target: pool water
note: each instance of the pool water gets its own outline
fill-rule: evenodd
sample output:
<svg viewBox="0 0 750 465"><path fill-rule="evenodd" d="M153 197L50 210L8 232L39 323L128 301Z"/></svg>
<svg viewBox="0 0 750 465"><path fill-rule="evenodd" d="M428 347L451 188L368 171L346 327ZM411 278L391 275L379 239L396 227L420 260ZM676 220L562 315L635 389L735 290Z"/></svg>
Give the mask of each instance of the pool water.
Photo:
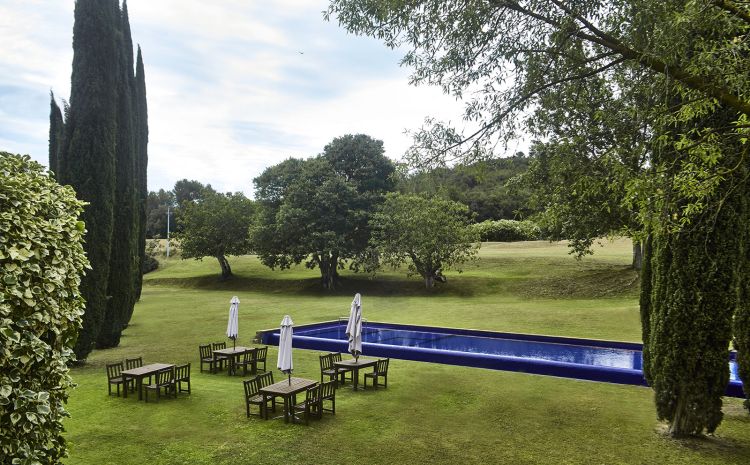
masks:
<svg viewBox="0 0 750 465"><path fill-rule="evenodd" d="M593 340L444 328L438 328L368 322L363 329L363 355L389 357L532 373L626 384L646 385L642 372L642 348L640 344ZM347 352L345 321L320 323L295 327L293 339L295 347L330 351ZM736 361L728 355L731 381L726 394L741 397L743 394ZM263 338L265 343L277 343L278 331L271 330Z"/></svg>

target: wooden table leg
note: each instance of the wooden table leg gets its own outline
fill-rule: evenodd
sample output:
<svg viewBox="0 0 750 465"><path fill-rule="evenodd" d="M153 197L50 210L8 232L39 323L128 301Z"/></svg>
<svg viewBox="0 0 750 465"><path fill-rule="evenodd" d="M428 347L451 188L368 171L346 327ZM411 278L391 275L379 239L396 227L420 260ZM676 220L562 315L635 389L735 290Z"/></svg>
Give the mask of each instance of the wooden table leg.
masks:
<svg viewBox="0 0 750 465"><path fill-rule="evenodd" d="M123 398L127 398L127 379L126 375L123 374L122 377L122 384L124 388L124 391Z"/></svg>
<svg viewBox="0 0 750 465"><path fill-rule="evenodd" d="M143 377L137 375L136 380L136 388L138 392L138 399L139 401L143 399L143 394L142 383Z"/></svg>

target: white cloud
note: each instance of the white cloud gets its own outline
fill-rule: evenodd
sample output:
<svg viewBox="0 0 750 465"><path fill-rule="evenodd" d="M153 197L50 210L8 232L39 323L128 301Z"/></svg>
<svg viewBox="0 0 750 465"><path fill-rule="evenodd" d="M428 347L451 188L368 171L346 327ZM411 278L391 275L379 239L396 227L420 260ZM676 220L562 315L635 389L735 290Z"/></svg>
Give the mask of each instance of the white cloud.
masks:
<svg viewBox="0 0 750 465"><path fill-rule="evenodd" d="M130 0L128 4L134 42L142 46L146 70L150 133L149 189L170 188L180 178L195 179L223 190L252 192L252 181L262 170L290 156L304 157L318 154L332 138L348 133L364 133L383 140L389 157L398 159L410 143L402 131L419 127L427 115L458 121L463 107L434 88L415 88L407 85L408 70L398 69L399 54L371 39L354 37L321 18L327 1L286 0L270 2L173 0ZM0 57L0 86L42 94L53 88L57 97L66 98L70 85L73 3L4 0L0 8L0 42L7 45ZM31 153L39 162L46 162L48 107L34 100L34 111L21 111L18 102L0 110L0 149Z"/></svg>

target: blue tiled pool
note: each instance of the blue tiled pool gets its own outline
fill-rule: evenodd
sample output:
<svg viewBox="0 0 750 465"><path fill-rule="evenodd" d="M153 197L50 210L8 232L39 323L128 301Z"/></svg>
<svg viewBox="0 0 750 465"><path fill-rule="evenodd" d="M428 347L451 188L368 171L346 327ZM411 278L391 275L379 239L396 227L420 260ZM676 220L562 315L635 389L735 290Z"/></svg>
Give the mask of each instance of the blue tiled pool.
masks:
<svg viewBox="0 0 750 465"><path fill-rule="evenodd" d="M645 385L642 370L642 348L640 344L470 330L402 325L367 322L363 329L363 354L367 356L388 357L539 374L624 384ZM346 322L335 321L294 327L293 346L299 348L326 351L347 352L347 342L344 333ZM726 395L743 397L742 385L738 378L736 362L732 353L728 358L730 366L731 379ZM278 345L278 330L261 332L262 343Z"/></svg>

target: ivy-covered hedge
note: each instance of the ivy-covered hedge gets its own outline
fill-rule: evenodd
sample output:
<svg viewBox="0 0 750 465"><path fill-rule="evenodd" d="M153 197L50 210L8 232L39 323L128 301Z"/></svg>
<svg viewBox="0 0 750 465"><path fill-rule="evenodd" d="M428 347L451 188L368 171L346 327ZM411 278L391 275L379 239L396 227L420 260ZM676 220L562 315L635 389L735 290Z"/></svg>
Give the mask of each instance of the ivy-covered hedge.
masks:
<svg viewBox="0 0 750 465"><path fill-rule="evenodd" d="M489 220L472 225L478 233L482 242L502 242L529 241L541 239L541 230L536 224L530 221L520 221L503 219L501 220Z"/></svg>
<svg viewBox="0 0 750 465"><path fill-rule="evenodd" d="M0 461L4 464L58 464L66 454L66 445L62 434L62 419L67 415L64 406L73 383L68 373L67 363L74 358L72 348L80 326L84 303L78 291L81 276L88 263L83 251L84 224L78 219L83 207L71 187L62 187L53 180L41 165L24 156L0 152L0 292L0 438Z"/></svg>

